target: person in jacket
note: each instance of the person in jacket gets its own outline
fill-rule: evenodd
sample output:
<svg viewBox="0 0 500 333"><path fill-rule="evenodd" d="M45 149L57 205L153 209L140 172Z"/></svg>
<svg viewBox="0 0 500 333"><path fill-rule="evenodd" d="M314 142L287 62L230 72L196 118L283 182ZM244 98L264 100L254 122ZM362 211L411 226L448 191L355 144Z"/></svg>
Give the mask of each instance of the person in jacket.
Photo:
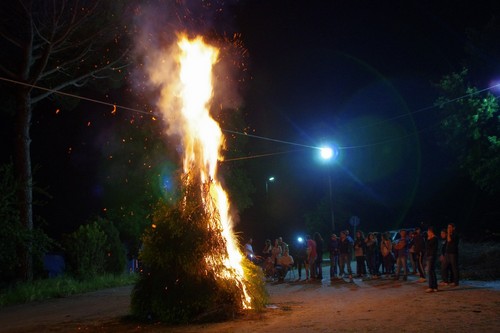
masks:
<svg viewBox="0 0 500 333"><path fill-rule="evenodd" d="M426 292L438 292L438 287L436 273L435 269L438 251L438 240L434 232L434 228L430 226L427 231L427 235L428 239L427 239L425 252L426 254L426 265L428 273L428 281L429 287Z"/></svg>
<svg viewBox="0 0 500 333"><path fill-rule="evenodd" d="M403 228L400 232L401 239L400 237L399 241L394 245L394 251L397 251L396 260L396 270L394 279L398 281L402 270L404 270L403 281L407 281L408 271L407 265L408 255L408 246L407 231Z"/></svg>
<svg viewBox="0 0 500 333"><path fill-rule="evenodd" d="M356 268L357 276L355 277L364 277L366 274L366 246L365 239L364 235L362 231L358 230L355 235L354 246L354 253L356 260Z"/></svg>
<svg viewBox="0 0 500 333"><path fill-rule="evenodd" d="M347 269L349 280L352 281L351 257L352 253L352 244L349 240L345 231L340 231L339 252L339 271L340 277L344 277L345 273L345 268L347 265Z"/></svg>
<svg viewBox="0 0 500 333"><path fill-rule="evenodd" d="M338 266L339 260L339 240L336 234L334 232L331 236L329 243L328 249L330 256L330 279L332 280L337 279Z"/></svg>

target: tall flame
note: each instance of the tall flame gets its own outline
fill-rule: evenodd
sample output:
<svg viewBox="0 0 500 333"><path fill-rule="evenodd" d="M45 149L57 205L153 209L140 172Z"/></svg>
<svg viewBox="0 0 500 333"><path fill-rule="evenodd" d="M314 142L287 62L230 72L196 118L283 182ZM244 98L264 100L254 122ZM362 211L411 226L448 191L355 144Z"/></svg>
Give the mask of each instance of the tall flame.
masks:
<svg viewBox="0 0 500 333"><path fill-rule="evenodd" d="M209 114L209 106L213 95L212 76L212 69L218 58L218 49L205 43L201 37L190 39L184 35L180 35L175 50L175 63L164 67L165 71L172 73L172 68L178 69L178 77L171 80L162 92L162 104L171 132L175 131L181 138L183 146L183 171L188 174L191 170L199 171L202 183L210 186L209 193L212 199L210 202L204 201L207 210L216 212L218 217L209 222L221 225L207 226L213 230L219 230L226 243L226 254L207 254L205 260L210 267L216 267L218 262L223 262L224 269L214 271L218 278L233 281L242 291L242 308L250 308L251 299L247 291L242 264L243 256L234 235L231 217L229 212L230 204L226 193L217 178L217 161L221 159L220 150L223 144L223 137L222 132L218 124ZM151 73L153 81L162 81L161 72ZM162 58L162 64L168 64L166 60Z"/></svg>

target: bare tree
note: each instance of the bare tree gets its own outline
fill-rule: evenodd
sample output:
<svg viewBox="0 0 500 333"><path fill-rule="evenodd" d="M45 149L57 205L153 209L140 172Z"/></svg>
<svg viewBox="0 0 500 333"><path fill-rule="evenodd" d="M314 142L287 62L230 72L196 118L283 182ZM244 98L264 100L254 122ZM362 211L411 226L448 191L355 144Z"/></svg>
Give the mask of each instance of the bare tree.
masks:
<svg viewBox="0 0 500 333"><path fill-rule="evenodd" d="M2 2L0 10L0 40L2 52L0 54L0 80L7 85L12 94L15 116L15 147L14 160L16 176L19 186L18 198L21 222L27 230L33 230L33 211L32 170L30 152L30 132L32 113L36 103L60 91L82 86L118 74L126 60L127 52L123 45L126 41L126 24L120 24L124 7L122 1L100 0L11 0ZM20 277L29 280L33 277L30 245L22 253Z"/></svg>

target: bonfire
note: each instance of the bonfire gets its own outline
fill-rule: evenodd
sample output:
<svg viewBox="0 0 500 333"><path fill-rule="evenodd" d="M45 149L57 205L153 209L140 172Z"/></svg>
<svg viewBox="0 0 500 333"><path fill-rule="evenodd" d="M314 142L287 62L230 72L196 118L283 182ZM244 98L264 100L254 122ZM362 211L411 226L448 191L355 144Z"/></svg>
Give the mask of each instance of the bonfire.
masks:
<svg viewBox="0 0 500 333"><path fill-rule="evenodd" d="M262 275L259 269L245 259L241 251L241 247L234 233L228 197L217 177L217 167L224 138L220 127L210 115L210 102L213 95L212 68L217 61L218 49L205 43L201 37L190 39L185 35L180 35L175 46L162 56L157 57L158 61L150 65L150 78L161 90L161 98L158 104L164 114L170 134L178 137L181 141L183 166L179 180L178 199L173 202L160 202L153 215L152 227L144 233L144 246L141 255L145 270L134 290L132 301L132 313L142 318L152 318L173 323L230 318L243 311L262 308L265 296Z"/></svg>

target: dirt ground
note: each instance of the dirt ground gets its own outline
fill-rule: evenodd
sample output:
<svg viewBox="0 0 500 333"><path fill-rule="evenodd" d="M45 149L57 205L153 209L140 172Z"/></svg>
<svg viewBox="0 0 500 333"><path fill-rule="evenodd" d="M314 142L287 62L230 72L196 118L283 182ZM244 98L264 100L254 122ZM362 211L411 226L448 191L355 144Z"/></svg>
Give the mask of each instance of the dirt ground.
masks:
<svg viewBox="0 0 500 333"><path fill-rule="evenodd" d="M500 332L500 282L463 281L459 287L443 287L436 293L426 293L427 283L417 283L417 276L410 276L408 281L394 281L389 279L371 280L356 279L351 283L346 280L330 282L327 272L322 282L297 282L290 280L280 284L268 283L267 288L270 295L270 304L263 313L245 315L228 322L201 325L169 326L158 324L143 325L124 320L129 311L131 287L115 288L71 297L0 309L0 332L16 333L27 332L170 332L176 333L205 332L221 333L232 332L285 332L289 333L320 332L483 332Z"/></svg>

